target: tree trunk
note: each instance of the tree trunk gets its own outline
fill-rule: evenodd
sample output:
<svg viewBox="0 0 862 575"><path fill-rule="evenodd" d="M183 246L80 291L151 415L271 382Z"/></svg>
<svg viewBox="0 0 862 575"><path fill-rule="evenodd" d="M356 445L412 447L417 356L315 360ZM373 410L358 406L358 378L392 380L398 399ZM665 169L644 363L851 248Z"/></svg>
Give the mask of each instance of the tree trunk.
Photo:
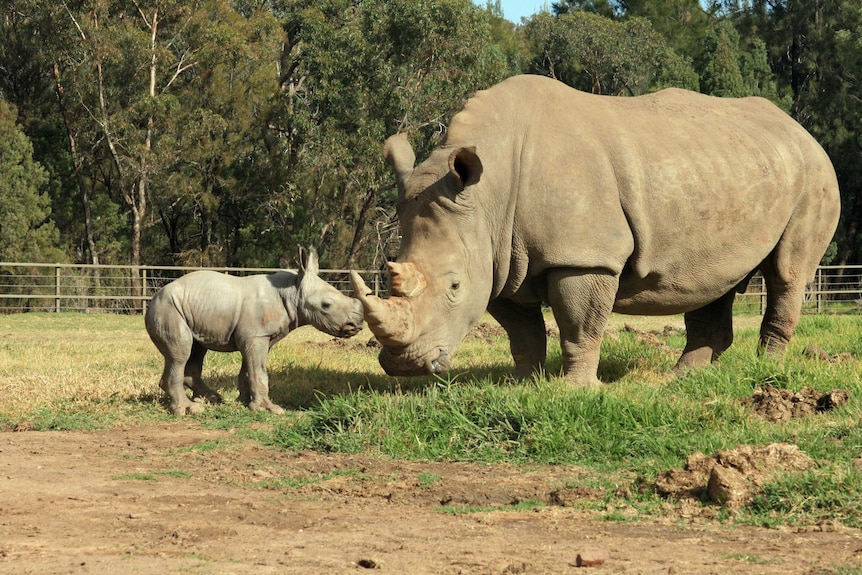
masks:
<svg viewBox="0 0 862 575"><path fill-rule="evenodd" d="M345 264L345 268L353 270L356 266L358 257L366 242L364 231L369 219L370 214L376 203L377 189L371 188L366 191L364 200L355 224L354 234Z"/></svg>
<svg viewBox="0 0 862 575"><path fill-rule="evenodd" d="M141 258L141 247L143 222L146 214L148 188L150 172L150 159L155 121L152 112L148 118L144 146L139 159L139 170L136 183L127 200L132 210L132 219L130 244L130 263L133 269L132 286L132 295L136 303L146 290L140 272ZM155 8L150 24L151 36L151 45L150 74L148 94L150 101L154 101L156 94L156 84L157 62L156 44L159 21L158 16L158 8Z"/></svg>
<svg viewBox="0 0 862 575"><path fill-rule="evenodd" d="M86 240L90 257L89 264L100 265L99 257L94 237L90 200L90 189L84 178L82 160L78 152L76 140L69 116L65 98L65 92L60 80L59 65L54 61L53 71L59 106L69 142L70 154L72 160L75 177L81 196L84 213L84 223Z"/></svg>

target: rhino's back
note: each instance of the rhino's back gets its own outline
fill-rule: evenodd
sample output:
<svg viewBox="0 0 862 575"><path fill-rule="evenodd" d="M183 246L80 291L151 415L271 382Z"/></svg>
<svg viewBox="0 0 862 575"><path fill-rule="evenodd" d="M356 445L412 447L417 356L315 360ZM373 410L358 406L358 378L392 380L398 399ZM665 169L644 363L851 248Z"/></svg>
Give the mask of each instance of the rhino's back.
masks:
<svg viewBox="0 0 862 575"><path fill-rule="evenodd" d="M208 348L219 351L236 351L236 331L255 331L258 327L259 319L255 320L255 310L262 306L268 306L276 310L270 314L281 322L284 309L273 286L266 280L267 276L238 277L209 270L203 270L187 274L164 287L150 303L155 315L179 315L192 332L194 339Z"/></svg>
<svg viewBox="0 0 862 575"><path fill-rule="evenodd" d="M500 242L498 265L507 268L508 291L516 291L525 280L551 267L568 266L604 268L621 274L620 301L636 306L676 299L680 310L699 303L707 282L719 296L733 287L773 250L794 213L816 204L827 204L826 220L837 218L839 200L834 171L824 151L802 127L768 101L758 98L722 99L676 89L633 98L598 96L574 90L557 81L536 76L518 76L476 95L452 121L446 145L475 145L485 167L479 193L486 195L486 210L497 215L507 206Z"/></svg>

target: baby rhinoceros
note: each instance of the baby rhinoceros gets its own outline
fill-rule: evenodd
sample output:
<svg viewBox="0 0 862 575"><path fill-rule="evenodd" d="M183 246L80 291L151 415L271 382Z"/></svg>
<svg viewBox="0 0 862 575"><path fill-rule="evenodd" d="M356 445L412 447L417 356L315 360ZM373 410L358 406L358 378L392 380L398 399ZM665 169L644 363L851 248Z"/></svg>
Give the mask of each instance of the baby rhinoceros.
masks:
<svg viewBox="0 0 862 575"><path fill-rule="evenodd" d="M201 378L203 360L208 350L224 352L240 351L243 363L238 378L239 400L250 409L283 414L283 409L270 401L266 363L269 349L295 328L309 324L321 331L337 337L352 337L363 328L363 310L360 302L343 294L318 276L317 253L312 249L300 249L300 272L281 271L273 274L238 277L206 270L192 272L168 284L153 297L146 314L146 327L150 337L166 360L160 384L170 402L170 408L174 415L203 412L202 402L190 400L184 389L190 388L193 399L203 398L213 403L222 402L221 396L204 384Z"/></svg>

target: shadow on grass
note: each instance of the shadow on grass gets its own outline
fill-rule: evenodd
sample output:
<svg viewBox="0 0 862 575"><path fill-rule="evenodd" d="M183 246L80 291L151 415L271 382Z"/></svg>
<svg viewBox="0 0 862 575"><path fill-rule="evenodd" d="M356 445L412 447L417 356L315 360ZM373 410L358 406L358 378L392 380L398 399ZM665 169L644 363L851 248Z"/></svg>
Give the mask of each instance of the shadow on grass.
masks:
<svg viewBox="0 0 862 575"><path fill-rule="evenodd" d="M378 373L332 369L317 366L311 367L293 366L284 369L268 370L271 401L288 410L303 410L316 406L329 397L364 392L389 393L419 393L440 383L454 383L488 379L502 384L513 382L510 365L499 365L452 372L441 376L394 377L386 375L381 369ZM223 396L226 405L238 400L237 375L209 376L204 366L203 383ZM147 403L155 401L167 409L168 401L155 381L153 391L128 399L134 402Z"/></svg>
<svg viewBox="0 0 862 575"><path fill-rule="evenodd" d="M270 397L277 404L287 409L297 410L308 409L331 397L361 392L392 393L420 393L442 383L447 385L477 381L490 381L498 385L519 385L523 383L514 379L512 366L504 364L470 368L469 370L451 372L440 376L393 377L382 373L354 372L316 368L293 367L288 370L270 372ZM606 383L614 383L622 378L634 367L632 362L611 359L600 363L599 378ZM559 358L551 358L547 364L547 374L561 374L562 364Z"/></svg>
<svg viewBox="0 0 862 575"><path fill-rule="evenodd" d="M395 377L386 375L380 367L358 370L340 369L317 365L296 365L268 370L271 401L288 410L302 410L315 407L328 398L362 392L387 393L420 393L439 384L455 384L473 381L489 381L499 385L521 385L513 376L514 367L509 361L455 369L440 376ZM635 368L640 360L636 357L604 352L599 365L598 376L602 382L610 384L617 382ZM225 403L229 404L238 400L237 374L208 375L206 363L202 377L205 384L223 396ZM546 378L560 377L562 373L562 360L559 352L551 351L545 365ZM168 405L155 381L153 393L140 401L152 401L154 396L164 405Z"/></svg>
<svg viewBox="0 0 862 575"><path fill-rule="evenodd" d="M441 383L449 384L477 380L490 380L502 384L512 381L509 366L500 365L472 369L468 371L460 372L454 371L441 376L392 377L382 372L374 373L314 368L292 367L288 370L270 372L270 398L279 405L287 409L298 410L311 408L332 397L364 392L383 393L420 393Z"/></svg>
<svg viewBox="0 0 862 575"><path fill-rule="evenodd" d="M610 356L603 355L598 366L597 376L602 383L611 384L620 380L636 368L638 364L638 360L634 358L627 358L610 355ZM549 358L546 364L546 373L550 376L563 377L562 358L558 355Z"/></svg>

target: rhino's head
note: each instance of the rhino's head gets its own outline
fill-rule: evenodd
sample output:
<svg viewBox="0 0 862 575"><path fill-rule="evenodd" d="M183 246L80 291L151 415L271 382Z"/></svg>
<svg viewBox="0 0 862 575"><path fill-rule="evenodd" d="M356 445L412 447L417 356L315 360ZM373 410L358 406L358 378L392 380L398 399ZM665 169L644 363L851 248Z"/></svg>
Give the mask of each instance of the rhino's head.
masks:
<svg viewBox="0 0 862 575"><path fill-rule="evenodd" d="M451 357L468 331L481 317L489 302L492 280L492 259L490 238L470 188L479 182L483 167L473 148L439 149L424 163L414 170L415 156L405 136L398 135L390 138L384 147L384 156L395 172L399 190L398 213L402 234L401 250L396 261L389 264L391 298L383 299L369 294L369 290L354 271L351 276L357 296L362 302L369 327L383 347L379 357L380 364L389 375L418 375L444 372L449 369Z"/></svg>
<svg viewBox="0 0 862 575"><path fill-rule="evenodd" d="M302 324L308 324L325 333L339 337L350 337L357 334L364 326L362 304L356 299L347 296L319 277L317 252L312 248L300 250L300 267L298 279L298 313Z"/></svg>

